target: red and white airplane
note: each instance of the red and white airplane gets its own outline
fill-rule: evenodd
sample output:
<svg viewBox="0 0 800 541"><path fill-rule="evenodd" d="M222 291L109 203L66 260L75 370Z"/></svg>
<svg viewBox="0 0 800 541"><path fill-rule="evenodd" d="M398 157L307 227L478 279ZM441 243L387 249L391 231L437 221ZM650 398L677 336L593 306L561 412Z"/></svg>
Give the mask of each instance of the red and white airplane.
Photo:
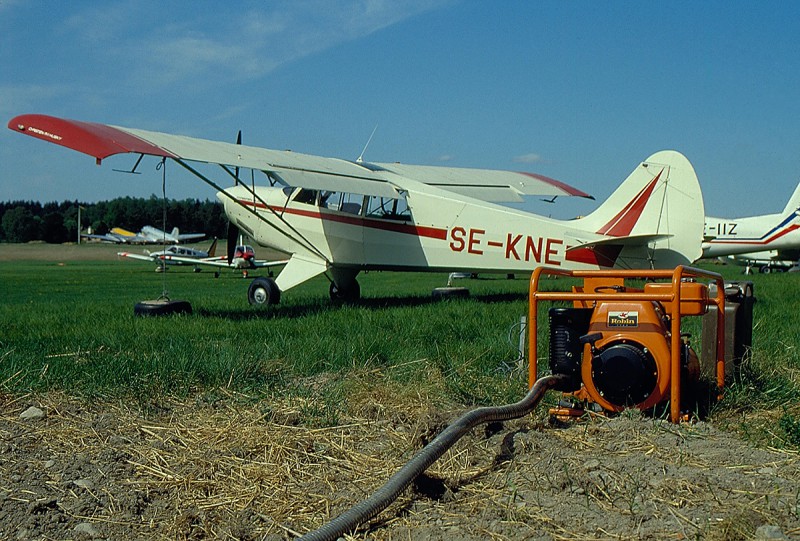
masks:
<svg viewBox="0 0 800 541"><path fill-rule="evenodd" d="M358 272L370 270L504 273L528 272L540 265L577 269L638 268L668 268L693 262L702 255L704 212L702 195L694 169L685 157L676 151L659 151L636 166L632 173L595 212L575 220L557 220L498 205L501 201L521 201L523 195L590 197L586 193L549 178L529 173L341 160L40 115L21 115L10 120L9 129L94 156L98 164L108 156L123 153L154 156L174 161L217 190L230 222L261 246L270 247L291 255L276 279L258 277L251 284L247 296L253 304L278 303L281 293L322 273L329 277L332 300L351 300L359 298ZM264 175L265 186L249 186L239 181L239 168L247 168ZM212 180L213 171L229 179L225 182ZM210 173L197 164L216 165ZM234 187L223 188L232 179Z"/></svg>

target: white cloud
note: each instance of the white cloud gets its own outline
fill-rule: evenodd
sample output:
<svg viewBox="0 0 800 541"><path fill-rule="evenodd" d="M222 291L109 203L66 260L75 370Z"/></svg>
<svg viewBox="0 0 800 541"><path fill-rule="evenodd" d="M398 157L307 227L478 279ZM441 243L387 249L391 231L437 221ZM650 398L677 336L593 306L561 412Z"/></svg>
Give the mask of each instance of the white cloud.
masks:
<svg viewBox="0 0 800 541"><path fill-rule="evenodd" d="M118 55L117 61L131 66L132 76L138 80L146 80L149 85L164 85L204 78L203 82L224 80L228 83L245 81L264 76L280 66L345 42L358 39L424 12L436 9L453 0L414 0L402 2L383 0L296 0L292 1L258 4L259 8L240 12L226 7L227 13L193 16L191 11L179 14L158 13L156 17L148 15L151 27L137 25L137 32L126 31L125 25L144 15L140 4L124 4L128 12L123 15L121 9L75 16L70 24L71 28L81 28L86 40L108 40L107 53ZM121 43L119 36L136 35ZM163 19L171 22L159 23Z"/></svg>
<svg viewBox="0 0 800 541"><path fill-rule="evenodd" d="M61 96L68 95L76 89L69 86L53 84L52 85L22 84L19 85L7 84L5 85L0 85L0 114L4 117L26 113L43 101L49 101Z"/></svg>
<svg viewBox="0 0 800 541"><path fill-rule="evenodd" d="M528 154L519 155L514 157L513 160L516 163L534 163L542 161L541 155L534 153L526 153Z"/></svg>

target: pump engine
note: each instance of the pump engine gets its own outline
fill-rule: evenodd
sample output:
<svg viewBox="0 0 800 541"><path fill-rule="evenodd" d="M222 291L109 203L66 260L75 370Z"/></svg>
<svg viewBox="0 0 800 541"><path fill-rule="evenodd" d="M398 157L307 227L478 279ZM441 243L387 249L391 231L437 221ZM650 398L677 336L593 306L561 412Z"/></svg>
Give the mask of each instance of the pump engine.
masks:
<svg viewBox="0 0 800 541"><path fill-rule="evenodd" d="M676 423L690 403L689 392L700 379L700 365L698 357L690 344L690 335L681 333L681 318L689 316L700 316L716 305L716 364L717 386L721 390L724 383L724 293L710 298L708 285L697 280L701 278L717 283L717 292L723 289L721 275L688 267L679 267L672 271L565 271L558 269L538 268L531 278L530 331L529 339L532 381L536 376L536 346L538 303L542 301L572 301L572 307L556 306L549 309L549 362L552 373L570 376L560 390L570 394L574 403L593 404L593 408L615 413L632 406L644 410L669 402L671 420ZM563 292L539 291L539 277L550 274L583 278L583 283ZM581 414L581 410L562 408L560 415ZM636 280L644 286L631 286L626 281Z"/></svg>

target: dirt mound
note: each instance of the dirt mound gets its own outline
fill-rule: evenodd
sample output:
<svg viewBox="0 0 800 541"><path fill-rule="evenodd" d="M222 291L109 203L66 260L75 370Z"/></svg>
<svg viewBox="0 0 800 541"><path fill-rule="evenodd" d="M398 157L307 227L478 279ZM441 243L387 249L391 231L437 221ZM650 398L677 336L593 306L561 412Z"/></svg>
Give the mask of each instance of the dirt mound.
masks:
<svg viewBox="0 0 800 541"><path fill-rule="evenodd" d="M0 537L4 539L284 539L312 530L370 494L420 448L422 440L451 415L442 416L419 404L415 413L379 403L334 427L312 428L296 424L309 404L297 399L268 403L230 398L215 402L166 403L145 410L120 403L87 403L53 394L34 398L0 397ZM757 535L776 539L800 537L800 457L793 453L755 448L707 423L675 425L625 414L559 429L531 417L472 432L429 469L425 477L355 537L375 539L622 539L752 539ZM20 418L31 405L43 410L44 417Z"/></svg>

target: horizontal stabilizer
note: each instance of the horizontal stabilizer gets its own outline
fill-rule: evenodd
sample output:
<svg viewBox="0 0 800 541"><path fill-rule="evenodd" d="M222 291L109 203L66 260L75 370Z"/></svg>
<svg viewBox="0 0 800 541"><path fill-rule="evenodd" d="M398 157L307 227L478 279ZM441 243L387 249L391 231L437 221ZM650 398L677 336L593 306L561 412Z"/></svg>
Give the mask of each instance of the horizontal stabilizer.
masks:
<svg viewBox="0 0 800 541"><path fill-rule="evenodd" d="M641 235L634 235L622 237L607 237L574 245L567 248L567 252L584 248L590 248L602 245L626 247L635 247L646 246L653 242L669 239L674 235L667 234L643 234Z"/></svg>

